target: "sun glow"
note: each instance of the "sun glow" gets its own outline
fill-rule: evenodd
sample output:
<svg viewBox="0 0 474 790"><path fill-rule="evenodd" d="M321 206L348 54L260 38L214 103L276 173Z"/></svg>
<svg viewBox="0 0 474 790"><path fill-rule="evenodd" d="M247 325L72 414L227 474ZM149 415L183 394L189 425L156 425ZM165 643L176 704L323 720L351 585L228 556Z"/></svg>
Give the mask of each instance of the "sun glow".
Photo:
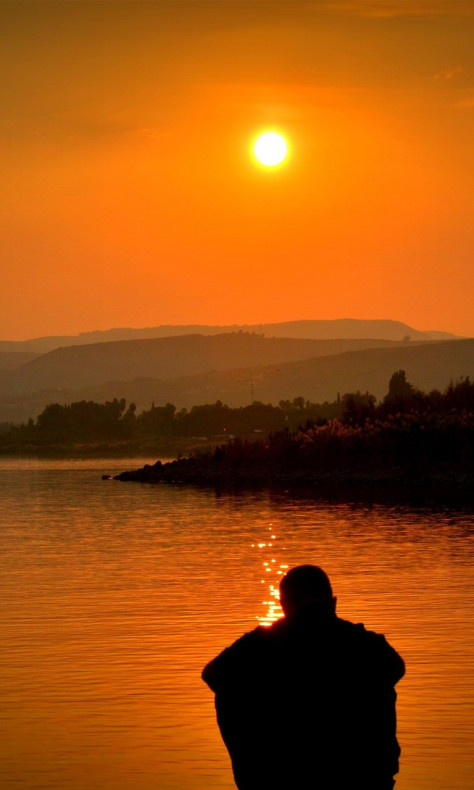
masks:
<svg viewBox="0 0 474 790"><path fill-rule="evenodd" d="M288 152L288 147L287 143L281 134L273 131L268 131L258 136L253 147L254 154L259 163L267 167L273 167L282 163L286 157Z"/></svg>

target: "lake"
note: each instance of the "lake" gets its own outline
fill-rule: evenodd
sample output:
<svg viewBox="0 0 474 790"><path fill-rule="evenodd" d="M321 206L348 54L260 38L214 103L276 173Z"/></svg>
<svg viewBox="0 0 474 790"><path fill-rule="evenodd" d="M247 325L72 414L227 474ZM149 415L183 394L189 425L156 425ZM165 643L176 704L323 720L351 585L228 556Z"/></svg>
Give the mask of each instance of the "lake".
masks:
<svg viewBox="0 0 474 790"><path fill-rule="evenodd" d="M471 511L331 503L267 492L230 494L192 488L102 481L101 474L136 468L155 459L51 460L0 458L1 638L0 787L30 790L172 790L179 788L234 788L229 761L216 727L212 695L199 677L204 664L243 632L275 617L279 610L274 592L286 567L306 562L320 564L328 572L338 599L338 614L384 634L407 662L407 674L398 686L398 732L403 755L396 790L472 790L474 771L474 515Z"/></svg>

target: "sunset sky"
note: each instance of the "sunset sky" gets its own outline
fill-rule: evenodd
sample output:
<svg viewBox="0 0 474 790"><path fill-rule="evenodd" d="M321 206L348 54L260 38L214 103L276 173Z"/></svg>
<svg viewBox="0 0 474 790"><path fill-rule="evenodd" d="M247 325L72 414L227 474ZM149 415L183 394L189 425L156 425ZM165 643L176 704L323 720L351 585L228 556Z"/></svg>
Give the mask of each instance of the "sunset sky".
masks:
<svg viewBox="0 0 474 790"><path fill-rule="evenodd" d="M223 324L342 318L393 318L421 329L440 329L474 337L474 146L474 0L320 0L316 2L262 0L5 0L0 3L1 97L0 129L2 154L0 339L19 339L100 329L194 323ZM274 169L258 166L250 150L257 133L270 129L283 133L290 149L284 165Z"/></svg>

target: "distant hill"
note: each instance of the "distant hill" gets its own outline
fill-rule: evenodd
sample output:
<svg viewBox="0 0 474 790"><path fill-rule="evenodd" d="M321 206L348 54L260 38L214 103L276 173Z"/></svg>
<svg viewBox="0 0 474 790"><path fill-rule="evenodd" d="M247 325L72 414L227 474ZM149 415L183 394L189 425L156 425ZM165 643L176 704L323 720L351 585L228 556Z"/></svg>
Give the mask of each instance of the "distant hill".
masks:
<svg viewBox="0 0 474 790"><path fill-rule="evenodd" d="M335 319L337 320L310 320L248 325L224 325L220 326L204 325L164 325L146 328L119 328L101 331L93 331L71 336L56 336L37 338L26 341L0 341L0 352L22 351L40 353L45 353L63 346L84 345L106 342L140 339L149 339L196 334L211 335L240 331L255 332L270 337L280 337L306 339L372 339L401 341L407 336L413 341L454 339L455 335L440 331L420 331L398 321L386 320Z"/></svg>
<svg viewBox="0 0 474 790"><path fill-rule="evenodd" d="M300 396L313 402L334 401L338 395L359 390L372 392L380 401L387 393L389 379L396 370L405 369L409 383L427 392L436 389L444 390L450 382L464 376L474 377L474 340L460 340L409 346L367 349L294 362L250 368L219 371L164 382L150 380L129 382L122 396L139 404L141 408L149 408L152 400L158 403L173 402L178 408L219 401L234 407L249 404L252 399L278 404L279 400L290 399Z"/></svg>
<svg viewBox="0 0 474 790"><path fill-rule="evenodd" d="M238 332L211 336L195 335L139 340L119 341L78 346L62 347L38 357L14 370L0 372L0 394L24 394L46 388L59 390L101 385L113 381L123 382L145 377L167 379L235 368L243 368L301 360L346 351L392 344L392 341L365 340L324 340L285 338L269 338L255 334Z"/></svg>
<svg viewBox="0 0 474 790"><path fill-rule="evenodd" d="M13 370L36 358L39 354L19 351L6 352L0 351L0 370Z"/></svg>
<svg viewBox="0 0 474 790"><path fill-rule="evenodd" d="M178 409L219 400L233 407L249 404L253 399L276 404L281 400L301 396L313 402L334 401L339 394L358 390L372 392L379 400L386 394L392 373L400 369L406 370L408 382L427 392L436 389L444 390L450 381L465 376L474 377L474 339L414 344L390 343L383 347L371 347L293 361L285 361L241 367L214 369L188 376L182 375L166 379L156 376L140 377L78 388L51 389L42 391L4 394L0 397L0 421L25 421L30 417L36 417L49 402L68 403L83 399L101 402L118 397L137 404L138 411L150 408L152 401L159 405L172 402Z"/></svg>

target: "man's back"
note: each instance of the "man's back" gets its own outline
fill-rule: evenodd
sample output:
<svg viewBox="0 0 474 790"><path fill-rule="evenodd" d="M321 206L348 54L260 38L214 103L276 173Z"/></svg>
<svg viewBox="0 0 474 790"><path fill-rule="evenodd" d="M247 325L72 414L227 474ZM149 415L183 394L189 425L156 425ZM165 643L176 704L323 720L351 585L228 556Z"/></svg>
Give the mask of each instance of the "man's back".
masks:
<svg viewBox="0 0 474 790"><path fill-rule="evenodd" d="M399 747L396 739L395 696L394 686L404 673L403 661L383 637L339 618L319 603L312 602L267 628L260 627L239 639L207 666L202 676L215 692L218 724L231 757L236 783L240 790L261 790L279 788L331 790L346 790L359 785L367 790L383 790L392 786L392 777L398 770Z"/></svg>

